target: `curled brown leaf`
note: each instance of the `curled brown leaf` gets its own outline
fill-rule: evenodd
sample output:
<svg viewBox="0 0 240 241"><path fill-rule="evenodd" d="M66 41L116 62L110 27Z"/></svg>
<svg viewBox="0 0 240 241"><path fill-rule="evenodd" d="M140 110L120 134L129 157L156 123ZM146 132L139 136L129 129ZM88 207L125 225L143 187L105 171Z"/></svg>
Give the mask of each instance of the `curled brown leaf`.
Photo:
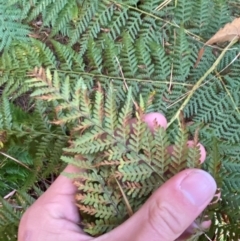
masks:
<svg viewBox="0 0 240 241"><path fill-rule="evenodd" d="M201 59L204 53L204 49L206 45L210 45L219 43L230 42L234 40L235 38L239 38L240 36L240 18L236 18L230 23L228 23L222 28L213 36L208 40L200 50L198 54L198 57L194 67L198 67L197 66Z"/></svg>

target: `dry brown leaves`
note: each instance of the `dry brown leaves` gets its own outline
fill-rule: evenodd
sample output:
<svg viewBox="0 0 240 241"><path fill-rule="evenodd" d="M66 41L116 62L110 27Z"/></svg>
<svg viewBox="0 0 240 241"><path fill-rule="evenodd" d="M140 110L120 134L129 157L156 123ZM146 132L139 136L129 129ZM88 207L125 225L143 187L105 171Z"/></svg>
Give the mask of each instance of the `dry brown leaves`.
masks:
<svg viewBox="0 0 240 241"><path fill-rule="evenodd" d="M210 45L219 43L223 43L228 41L230 42L236 38L237 36L239 39L240 35L240 18L237 18L232 21L232 22L227 24L216 33L213 37L208 40L200 50L198 54L198 58L195 64L195 68L197 66L201 59L204 53L204 49L206 45Z"/></svg>

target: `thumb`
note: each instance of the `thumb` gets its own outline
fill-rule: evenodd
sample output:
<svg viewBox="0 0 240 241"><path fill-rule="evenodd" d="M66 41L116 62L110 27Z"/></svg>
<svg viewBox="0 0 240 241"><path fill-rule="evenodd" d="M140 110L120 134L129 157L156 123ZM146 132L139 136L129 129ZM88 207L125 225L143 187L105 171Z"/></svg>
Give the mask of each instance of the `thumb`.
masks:
<svg viewBox="0 0 240 241"><path fill-rule="evenodd" d="M189 227L211 201L216 191L216 184L212 177L207 173L201 170L193 169L189 169L181 172L168 181L157 190L142 207L141 209L122 225L104 236L102 240L111 240L118 241L122 240L129 241L174 241Z"/></svg>

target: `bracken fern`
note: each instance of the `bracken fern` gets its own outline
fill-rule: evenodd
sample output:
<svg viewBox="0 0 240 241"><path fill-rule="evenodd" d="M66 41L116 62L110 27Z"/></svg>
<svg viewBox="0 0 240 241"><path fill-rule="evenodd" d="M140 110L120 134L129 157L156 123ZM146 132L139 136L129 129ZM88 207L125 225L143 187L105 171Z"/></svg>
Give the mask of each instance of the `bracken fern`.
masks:
<svg viewBox="0 0 240 241"><path fill-rule="evenodd" d="M240 73L238 44L225 48L225 45L205 47L205 53L198 66L194 67L199 50L208 39L228 22L240 16L240 7L238 1L226 0L165 1L161 0L142 1L138 0L117 1L77 0L31 0L0 1L0 13L2 21L0 25L0 84L2 93L0 114L1 152L10 157L3 156L1 180L6 180L3 185L3 197L15 189L26 195L34 184L43 190L48 187L43 180L60 173L65 163L72 163L87 171L78 175L75 183L79 189L77 197L79 207L83 214L85 231L97 235L110 230L121 223L142 205L149 195L165 181L179 171L189 167L199 167L197 150L186 147L186 139L193 139L197 129L200 142L207 148L208 157L202 167L214 176L221 191L221 200L216 204L209 206L206 212L213 221L210 231L206 235L213 239L234 240L239 239L239 158L240 122L239 103ZM157 126L154 133L150 132L143 121L143 115L150 112L162 112L170 122L167 131ZM14 240L15 231L10 231L7 216L0 216L3 240ZM33 92L27 108L23 110L15 106L19 97ZM169 156L165 149L171 144L175 144L173 155ZM12 179L12 173L19 169L19 176ZM4 167L8 170L9 175L3 177ZM131 117L136 119L133 125L128 124ZM12 210L3 205L2 212ZM200 240L205 240L205 235L200 232ZM127 197L130 207L124 201L123 196ZM16 199L13 194L8 203ZM93 207L93 202L98 204Z"/></svg>

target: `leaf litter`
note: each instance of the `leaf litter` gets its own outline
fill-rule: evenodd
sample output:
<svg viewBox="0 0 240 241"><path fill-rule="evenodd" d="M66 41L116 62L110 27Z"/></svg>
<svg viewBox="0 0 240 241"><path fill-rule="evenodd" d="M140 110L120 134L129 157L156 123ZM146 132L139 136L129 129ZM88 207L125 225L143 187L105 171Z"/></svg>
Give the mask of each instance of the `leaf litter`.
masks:
<svg viewBox="0 0 240 241"><path fill-rule="evenodd" d="M198 67L197 66L202 58L205 48L206 45L210 45L227 42L228 40L229 42L233 41L237 36L239 39L240 35L240 18L236 18L230 23L228 23L222 28L213 36L208 40L200 50L198 54L198 57L194 67Z"/></svg>

